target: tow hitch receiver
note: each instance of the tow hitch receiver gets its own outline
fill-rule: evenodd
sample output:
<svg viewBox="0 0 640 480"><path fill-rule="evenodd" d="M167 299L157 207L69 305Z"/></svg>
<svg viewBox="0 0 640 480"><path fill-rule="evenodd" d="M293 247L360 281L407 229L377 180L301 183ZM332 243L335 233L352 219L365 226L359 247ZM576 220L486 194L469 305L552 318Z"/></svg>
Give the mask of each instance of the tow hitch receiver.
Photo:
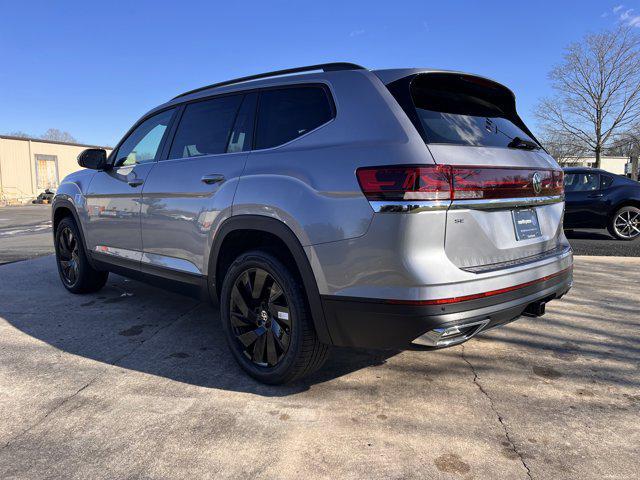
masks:
<svg viewBox="0 0 640 480"><path fill-rule="evenodd" d="M523 315L533 317L539 317L545 314L545 308L546 302L542 301L540 301L529 304L525 310L524 309Z"/></svg>

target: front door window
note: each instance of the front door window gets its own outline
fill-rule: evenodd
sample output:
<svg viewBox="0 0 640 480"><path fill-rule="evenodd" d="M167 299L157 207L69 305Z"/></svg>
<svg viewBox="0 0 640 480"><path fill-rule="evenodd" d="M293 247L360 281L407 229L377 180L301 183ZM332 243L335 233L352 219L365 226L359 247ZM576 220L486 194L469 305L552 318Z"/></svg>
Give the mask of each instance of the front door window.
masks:
<svg viewBox="0 0 640 480"><path fill-rule="evenodd" d="M116 160L114 165L117 167L146 163L155 161L160 153L159 149L163 138L175 110L167 110L156 115L142 122L127 138L118 149Z"/></svg>

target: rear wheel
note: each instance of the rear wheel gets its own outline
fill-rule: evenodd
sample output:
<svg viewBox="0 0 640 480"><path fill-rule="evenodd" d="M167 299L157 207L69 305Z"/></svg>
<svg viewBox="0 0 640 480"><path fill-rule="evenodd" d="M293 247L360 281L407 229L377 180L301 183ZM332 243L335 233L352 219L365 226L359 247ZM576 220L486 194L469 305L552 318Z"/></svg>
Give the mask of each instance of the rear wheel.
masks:
<svg viewBox="0 0 640 480"><path fill-rule="evenodd" d="M272 384L286 383L302 377L318 369L325 362L330 348L319 341L314 328L301 283L293 272L274 256L262 251L252 251L241 255L233 262L224 278L221 294L221 317L228 344L236 360L247 373L261 382Z"/></svg>
<svg viewBox="0 0 640 480"><path fill-rule="evenodd" d="M634 240L640 236L640 209L633 206L626 206L618 210L614 215L610 221L608 230L611 235L618 239L627 241Z"/></svg>
<svg viewBox="0 0 640 480"><path fill-rule="evenodd" d="M56 229L55 244L56 259L60 277L65 288L72 293L88 293L98 291L105 285L108 278L108 272L99 271L94 269L89 263L78 229L74 221L71 217L66 217L60 221Z"/></svg>

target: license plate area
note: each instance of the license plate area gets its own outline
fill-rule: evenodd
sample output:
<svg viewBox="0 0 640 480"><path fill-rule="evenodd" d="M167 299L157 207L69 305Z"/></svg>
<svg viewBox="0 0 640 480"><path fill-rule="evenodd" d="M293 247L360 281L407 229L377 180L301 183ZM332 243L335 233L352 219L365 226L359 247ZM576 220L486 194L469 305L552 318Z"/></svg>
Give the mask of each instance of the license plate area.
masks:
<svg viewBox="0 0 640 480"><path fill-rule="evenodd" d="M539 237L541 237L541 231L536 210L532 208L525 208L519 209L512 210L512 215L516 238L517 241L527 240Z"/></svg>

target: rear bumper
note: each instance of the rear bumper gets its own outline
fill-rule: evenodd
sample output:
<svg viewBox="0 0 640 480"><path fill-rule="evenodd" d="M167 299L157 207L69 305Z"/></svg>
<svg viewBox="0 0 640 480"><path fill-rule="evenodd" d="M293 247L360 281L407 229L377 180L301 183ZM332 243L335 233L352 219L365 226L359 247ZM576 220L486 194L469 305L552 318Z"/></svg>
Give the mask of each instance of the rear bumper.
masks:
<svg viewBox="0 0 640 480"><path fill-rule="evenodd" d="M327 325L333 344L341 346L380 348L407 348L415 340L436 329L447 329L451 327L476 323L484 330L511 322L525 313L537 311L536 307L543 303L562 297L572 286L572 271L569 269L560 275L511 291L481 298L440 305L427 305L395 304L380 300L326 295L322 297Z"/></svg>

